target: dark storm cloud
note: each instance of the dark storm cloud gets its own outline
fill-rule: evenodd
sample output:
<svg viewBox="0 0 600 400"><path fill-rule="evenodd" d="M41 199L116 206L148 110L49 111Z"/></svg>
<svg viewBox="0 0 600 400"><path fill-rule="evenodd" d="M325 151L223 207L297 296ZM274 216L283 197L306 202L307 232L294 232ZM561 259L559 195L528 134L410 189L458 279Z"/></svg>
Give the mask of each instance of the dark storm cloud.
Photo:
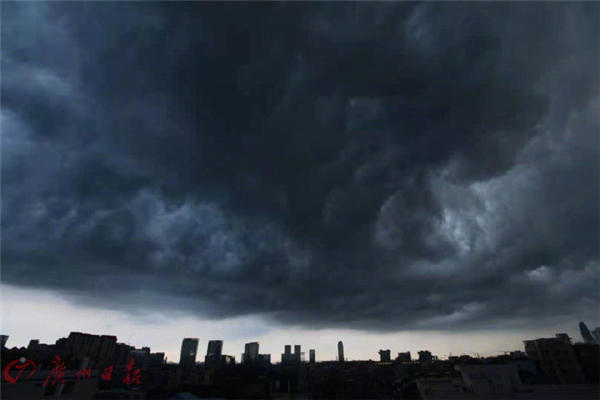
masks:
<svg viewBox="0 0 600 400"><path fill-rule="evenodd" d="M391 329L515 325L551 317L591 315L598 305L598 110L598 7L594 4L309 4L2 3L2 206L2 280L7 283L56 289L80 295L84 300L127 309L160 305L217 317L257 312L304 325Z"/></svg>

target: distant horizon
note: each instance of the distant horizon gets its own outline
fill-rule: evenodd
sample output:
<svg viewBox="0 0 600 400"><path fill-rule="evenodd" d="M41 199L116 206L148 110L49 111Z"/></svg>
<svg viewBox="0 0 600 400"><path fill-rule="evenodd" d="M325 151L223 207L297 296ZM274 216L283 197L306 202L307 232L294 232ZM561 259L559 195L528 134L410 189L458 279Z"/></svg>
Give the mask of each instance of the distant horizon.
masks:
<svg viewBox="0 0 600 400"><path fill-rule="evenodd" d="M263 334L248 337L234 328L240 323L236 319L221 321L204 321L194 335L194 321L186 320L184 330L180 334L170 329L152 334L147 341L137 333L130 333L136 325L127 314L116 311L96 309L81 310L65 299L53 298L51 292L45 292L46 296L39 299L38 308L43 308L34 320L21 320L7 323L6 307L15 299L26 299L27 290L2 284L3 309L1 334L9 335L7 347L27 347L30 339L39 339L41 343L54 344L56 340L75 332L116 336L118 341L138 348L150 347L152 352L163 352L170 362L178 363L181 343L186 337L199 338L197 362L203 362L208 340L223 340L223 354L233 355L238 363L245 343L258 341L260 354L271 354L271 363L278 363L285 344L300 344L307 360L309 349L316 349L316 361L335 361L338 339L344 342L345 358L349 361L379 360L378 351L382 349L391 349L392 359L400 352L410 351L414 360L419 350L428 350L440 359L447 359L448 355L476 355L489 356L500 355L510 351L524 351L523 341L545 337L553 337L558 333L567 333L574 343L582 341L578 326L580 320L563 322L555 327L530 330L515 329L511 331L481 330L468 333L461 331L449 332L419 331L376 333L355 330L315 329L287 329L281 326ZM60 324L48 322L44 325L52 328L55 333L40 335L31 335L36 322L53 313L54 303L57 314L68 315L82 313L76 320L89 319L78 327L77 322L66 323L61 331ZM120 328L105 328L89 325L96 320L93 313L99 313L103 316L113 314L113 323L127 325ZM242 325L261 326L265 321L243 319ZM152 321L138 324L141 331L152 331ZM584 319L590 331L600 325ZM10 326L18 325L19 321L24 327L14 334ZM210 329L222 334L209 335L201 333ZM27 315L35 315L34 302L30 300L31 311ZM173 327L179 326L180 320L171 321ZM12 298L7 301L6 295ZM28 301L16 300L23 303Z"/></svg>

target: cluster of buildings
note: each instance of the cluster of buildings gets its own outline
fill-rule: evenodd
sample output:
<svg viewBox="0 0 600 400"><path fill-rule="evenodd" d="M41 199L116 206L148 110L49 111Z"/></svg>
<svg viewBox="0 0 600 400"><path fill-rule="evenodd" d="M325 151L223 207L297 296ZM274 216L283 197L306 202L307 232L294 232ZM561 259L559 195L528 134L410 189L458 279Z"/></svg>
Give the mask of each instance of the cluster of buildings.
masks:
<svg viewBox="0 0 600 400"><path fill-rule="evenodd" d="M59 356L67 368L78 369L85 369L89 367L95 369L104 368L110 365L117 366L126 364L130 358L134 359L136 364L144 367L159 366L165 363L165 353L152 353L149 347L136 348L127 344L117 342L117 337L109 335L96 335L78 332L71 332L67 338L60 338L53 344L44 344L35 339L30 340L27 348L17 348L7 349L5 345L8 339L8 335L2 335L2 348L3 362L8 359L12 360L23 356L36 362L39 370L49 366L51 362L55 360L55 356Z"/></svg>
<svg viewBox="0 0 600 400"><path fill-rule="evenodd" d="M137 348L118 342L115 336L97 335L75 332L51 345L32 340L27 348L6 348L7 337L2 335L2 369L11 361L22 357L35 362L39 370L32 376L10 384L2 377L2 398L109 399L133 399L258 398L351 398L438 399L453 398L468 399L491 398L547 399L558 398L600 398L600 343L597 329L591 331L581 322L580 329L583 341L574 343L568 335L560 333L552 337L524 341L524 351L516 351L493 357L452 356L442 360L426 350L419 351L414 359L409 351L399 352L394 359L390 349L379 349L379 361L350 361L345 357L343 342L338 342L336 360L316 362L316 351L310 348L307 361L300 345L285 345L280 363L271 363L271 354L261 354L258 342L246 343L239 364L233 356L223 354L223 340L209 340L203 360L197 360L199 338L185 338L182 343L179 363L167 363L163 353L152 353L148 347ZM54 387L42 387L54 355L59 355L66 364L64 382ZM141 372L141 385L123 384L123 369L132 359ZM100 379L102 369L114 365L115 379L108 381ZM85 368L92 370L88 380L77 379L77 371Z"/></svg>

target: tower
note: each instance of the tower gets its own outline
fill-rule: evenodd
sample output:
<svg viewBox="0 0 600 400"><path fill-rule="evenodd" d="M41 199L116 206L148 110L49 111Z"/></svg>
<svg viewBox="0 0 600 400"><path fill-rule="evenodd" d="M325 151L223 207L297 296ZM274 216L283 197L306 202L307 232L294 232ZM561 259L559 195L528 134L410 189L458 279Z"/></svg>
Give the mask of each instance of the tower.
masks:
<svg viewBox="0 0 600 400"><path fill-rule="evenodd" d="M344 342L340 341L338 343L338 360L341 362L345 361L344 360L344 352L343 343Z"/></svg>
<svg viewBox="0 0 600 400"><path fill-rule="evenodd" d="M205 358L205 366L210 368L214 368L218 367L227 362L227 356L222 356L222 352L223 340L210 340L208 343L207 352Z"/></svg>
<svg viewBox="0 0 600 400"><path fill-rule="evenodd" d="M315 350L314 349L310 349L309 352L309 362L311 363L315 363L316 358L315 354Z"/></svg>
<svg viewBox="0 0 600 400"><path fill-rule="evenodd" d="M296 362L300 362L301 360L301 345L294 345L294 359Z"/></svg>
<svg viewBox="0 0 600 400"><path fill-rule="evenodd" d="M257 342L253 342L249 343L245 344L244 354L242 358L242 362L244 363L253 362L258 360L259 352L259 343Z"/></svg>
<svg viewBox="0 0 600 400"><path fill-rule="evenodd" d="M592 336L593 336L597 344L600 344L600 327L596 327L592 332Z"/></svg>
<svg viewBox="0 0 600 400"><path fill-rule="evenodd" d="M196 355L198 344L198 338L185 338L182 343L180 356L180 360L179 364L182 368L189 369L195 365Z"/></svg>
<svg viewBox="0 0 600 400"><path fill-rule="evenodd" d="M579 324L581 335L585 343L593 343L595 342L593 337L589 330L583 321L582 320Z"/></svg>
<svg viewBox="0 0 600 400"><path fill-rule="evenodd" d="M223 340L210 340L208 343L207 354L205 355L210 356L220 356L222 353Z"/></svg>

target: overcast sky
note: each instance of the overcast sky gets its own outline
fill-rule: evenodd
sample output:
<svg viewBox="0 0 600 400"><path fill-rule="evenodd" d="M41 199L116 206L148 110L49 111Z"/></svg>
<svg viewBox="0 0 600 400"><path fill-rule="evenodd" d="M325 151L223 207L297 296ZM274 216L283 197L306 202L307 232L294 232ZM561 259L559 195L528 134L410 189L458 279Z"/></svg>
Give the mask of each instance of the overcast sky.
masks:
<svg viewBox="0 0 600 400"><path fill-rule="evenodd" d="M32 336L51 342L73 330L118 335L119 339L169 353L175 362L182 337L224 338L226 351L238 356L243 342L258 338L272 354L292 339L333 358L338 339L355 344L355 358L375 358L378 348L417 350L428 346L440 354L512 350L533 335L575 330L580 319L600 326L599 192L600 71L600 6L593 3L224 3L93 2L85 3L2 2L2 142L1 149L2 331L11 335L8 345L24 344Z"/></svg>

